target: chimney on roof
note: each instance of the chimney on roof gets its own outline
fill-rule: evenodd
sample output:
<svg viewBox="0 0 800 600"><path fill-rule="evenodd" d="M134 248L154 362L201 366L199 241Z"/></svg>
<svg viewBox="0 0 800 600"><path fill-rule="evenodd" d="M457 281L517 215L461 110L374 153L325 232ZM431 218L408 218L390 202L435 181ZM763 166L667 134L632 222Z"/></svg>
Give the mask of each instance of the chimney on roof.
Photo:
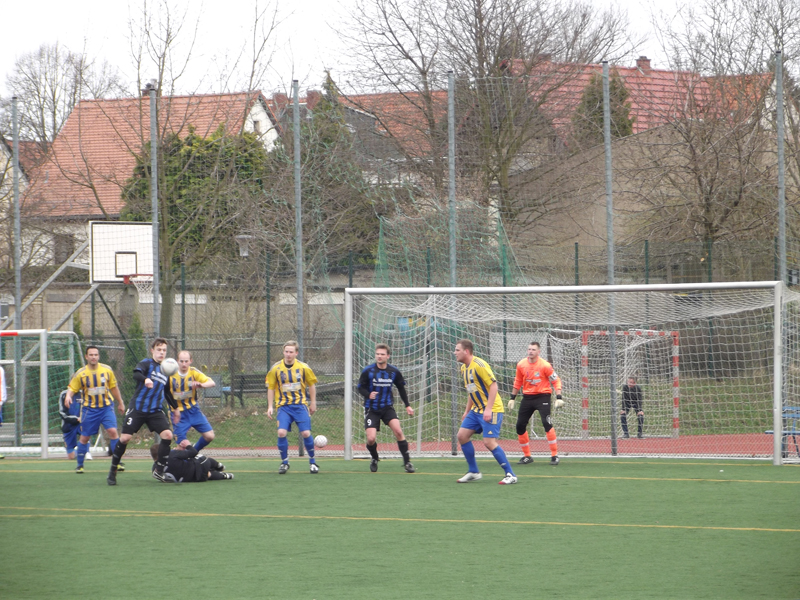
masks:
<svg viewBox="0 0 800 600"><path fill-rule="evenodd" d="M313 110L322 97L322 93L317 90L307 90L306 99L306 105L308 110Z"/></svg>
<svg viewBox="0 0 800 600"><path fill-rule="evenodd" d="M273 95L273 100L277 106L278 110L282 110L289 105L289 99L287 95L283 93L279 92L275 92Z"/></svg>
<svg viewBox="0 0 800 600"><path fill-rule="evenodd" d="M157 79L153 79L145 85L145 86L141 91L143 97L149 96L149 92L152 90L157 90Z"/></svg>
<svg viewBox="0 0 800 600"><path fill-rule="evenodd" d="M636 59L636 67L644 73L650 72L651 68L650 59L643 55Z"/></svg>

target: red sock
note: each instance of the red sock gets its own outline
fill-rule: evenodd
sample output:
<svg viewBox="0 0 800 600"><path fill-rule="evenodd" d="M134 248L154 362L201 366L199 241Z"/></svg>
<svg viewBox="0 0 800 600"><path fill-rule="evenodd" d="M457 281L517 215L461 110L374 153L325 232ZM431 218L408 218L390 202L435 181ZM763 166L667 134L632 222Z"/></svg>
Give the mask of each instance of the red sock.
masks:
<svg viewBox="0 0 800 600"><path fill-rule="evenodd" d="M551 454L551 456L555 456L558 454L557 449L557 438L556 433L554 428L552 428L546 433L546 437L549 443Z"/></svg>
<svg viewBox="0 0 800 600"><path fill-rule="evenodd" d="M530 457L531 455L529 440L529 435L527 431L523 435L518 435L518 439L521 446L523 452L525 457Z"/></svg>

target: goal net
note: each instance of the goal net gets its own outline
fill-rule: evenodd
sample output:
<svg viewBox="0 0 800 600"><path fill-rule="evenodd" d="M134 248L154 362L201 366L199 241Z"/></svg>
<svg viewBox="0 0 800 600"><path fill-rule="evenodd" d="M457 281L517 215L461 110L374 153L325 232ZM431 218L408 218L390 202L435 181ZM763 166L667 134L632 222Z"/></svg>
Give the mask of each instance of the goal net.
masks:
<svg viewBox="0 0 800 600"><path fill-rule="evenodd" d="M697 457L773 457L773 461L792 460L791 454L780 449L781 436L771 436L773 429L782 430L781 410L800 404L796 364L800 347L800 295L772 282L757 283L630 286L597 286L550 288L438 288L352 289L346 293L345 458L366 456L361 400L354 387L362 369L373 361L375 344L387 343L393 352L389 361L403 371L415 415L410 417L398 409L402 427L415 456L439 456L459 454L456 436L467 399L452 350L462 337L474 341L475 355L488 361L497 377L501 397L506 404L513 387L516 363L525 357L528 344L536 340L562 380L565 406L553 414L560 455L692 456ZM631 376L644 393L642 439L638 439L637 413L629 408L625 415L631 439L624 437L621 420L624 406L621 389ZM515 433L516 409L506 410L501 443L508 453L521 454ZM537 413L530 422L532 453L549 456L548 445ZM399 455L392 433L385 427L378 438L381 454Z"/></svg>

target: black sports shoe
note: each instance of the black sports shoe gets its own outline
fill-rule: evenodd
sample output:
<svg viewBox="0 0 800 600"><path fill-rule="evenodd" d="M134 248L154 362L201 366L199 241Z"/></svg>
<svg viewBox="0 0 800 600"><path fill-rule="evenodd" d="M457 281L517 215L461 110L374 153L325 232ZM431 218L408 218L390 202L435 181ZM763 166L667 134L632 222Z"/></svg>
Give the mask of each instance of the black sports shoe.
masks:
<svg viewBox="0 0 800 600"><path fill-rule="evenodd" d="M370 463L370 471L373 472L377 472L378 468L378 459L373 458Z"/></svg>
<svg viewBox="0 0 800 600"><path fill-rule="evenodd" d="M286 463L281 463L278 473L280 474L284 474L289 470L290 466L288 462Z"/></svg>
<svg viewBox="0 0 800 600"><path fill-rule="evenodd" d="M623 434L622 438L625 439L629 439L630 437L631 436L627 433Z"/></svg>
<svg viewBox="0 0 800 600"><path fill-rule="evenodd" d="M558 456L552 456L550 462L550 463L552 466L556 466L558 465L560 461Z"/></svg>
<svg viewBox="0 0 800 600"><path fill-rule="evenodd" d="M414 473L416 470L412 463L407 461L404 465L405 471L408 473Z"/></svg>
<svg viewBox="0 0 800 600"><path fill-rule="evenodd" d="M638 439L644 439L644 435L641 433L640 432L637 436Z"/></svg>
<svg viewBox="0 0 800 600"><path fill-rule="evenodd" d="M161 482L166 482L163 472L161 472L156 469L155 468L152 472L152 476L156 479Z"/></svg>
<svg viewBox="0 0 800 600"><path fill-rule="evenodd" d="M112 467L109 472L108 476L107 477L107 484L110 486L114 486L117 484L116 477L116 471L117 470Z"/></svg>
<svg viewBox="0 0 800 600"><path fill-rule="evenodd" d="M233 480L234 478L234 474L232 473L223 473L224 480L225 479Z"/></svg>
<svg viewBox="0 0 800 600"><path fill-rule="evenodd" d="M84 467L82 466L78 466L75 468L75 472L78 474L83 474L84 472Z"/></svg>
<svg viewBox="0 0 800 600"><path fill-rule="evenodd" d="M125 467L124 463L120 462L118 465L117 470L119 472L121 472L125 471Z"/></svg>
<svg viewBox="0 0 800 600"><path fill-rule="evenodd" d="M529 456L523 456L518 462L519 465L531 464L534 462L533 458Z"/></svg>

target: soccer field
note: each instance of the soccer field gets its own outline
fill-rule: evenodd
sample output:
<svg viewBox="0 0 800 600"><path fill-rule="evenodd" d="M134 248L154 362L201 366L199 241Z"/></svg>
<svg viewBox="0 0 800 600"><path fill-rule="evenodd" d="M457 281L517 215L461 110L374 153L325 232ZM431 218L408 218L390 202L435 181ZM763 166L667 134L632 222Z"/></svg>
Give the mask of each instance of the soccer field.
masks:
<svg viewBox="0 0 800 600"><path fill-rule="evenodd" d="M278 460L224 460L236 480L176 485L162 484L150 477L150 461L130 459L117 487L106 486L107 460L94 460L82 476L75 475L73 461L4 459L0 465L0 598L165 598L410 599L421 598L798 598L800 589L800 468L750 461L566 459L555 469L544 459L517 469L518 485L497 486L502 475L494 460L479 460L484 480L459 486L454 480L465 472L464 460L416 460L417 474L404 474L400 460L381 461L379 472L370 474L367 461L321 460L321 474L309 475L306 461L294 458L288 475L277 475Z"/></svg>

